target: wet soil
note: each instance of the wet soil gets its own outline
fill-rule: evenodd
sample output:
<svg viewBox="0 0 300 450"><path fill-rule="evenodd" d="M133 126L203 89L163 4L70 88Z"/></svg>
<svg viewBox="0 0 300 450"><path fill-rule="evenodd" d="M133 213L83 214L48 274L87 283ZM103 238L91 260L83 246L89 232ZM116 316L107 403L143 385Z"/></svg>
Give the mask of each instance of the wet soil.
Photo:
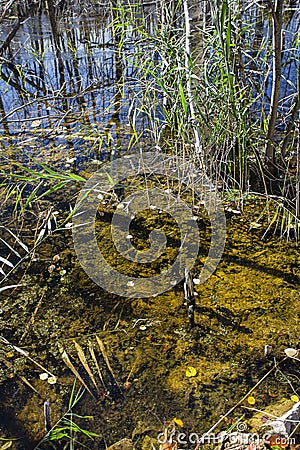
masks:
<svg viewBox="0 0 300 450"><path fill-rule="evenodd" d="M190 330L182 285L178 285L162 295L145 299L128 299L109 294L93 283L82 270L74 252L70 232L66 230L51 236L36 250L35 261L20 267L22 287L2 293L1 316L1 333L3 337L29 354L31 360L4 343L1 344L1 401L0 438L12 439L11 449L34 449L45 434L44 401L51 403L51 426L55 424L67 411L75 375L63 360L59 346L63 348L89 389L74 408L74 412L90 418L77 420L81 427L98 434L93 441L78 431L77 439L92 449L103 449L124 437L132 438L137 449L146 448L173 418L180 419L177 429L185 433L203 433L247 393L274 364L284 358L284 348L299 347L299 271L300 257L297 243L280 241L276 235L262 241L260 229L248 230L259 215L258 205L250 202L242 215L232 215L228 218L226 247L218 268L205 284L194 285L196 296L196 326ZM252 394L256 400L255 408L262 410L279 401L286 400L299 388L299 362L286 359ZM197 281L209 244L209 228L199 218L201 248L198 260L193 269L193 276ZM238 418L250 419L254 412L238 408L220 425L219 429L226 429ZM97 386L84 368L74 341L81 346ZM43 371L36 362L58 378L52 385L38 377ZM68 438L57 441L41 443L39 448L64 448ZM101 383L95 361L88 347L93 348L103 379ZM104 218L98 226L104 236L109 225ZM265 345L273 346L271 355L264 355ZM191 376L188 367L196 369ZM82 384L77 380L75 391ZM103 344L100 349L97 335ZM188 443L181 448L191 448Z"/></svg>

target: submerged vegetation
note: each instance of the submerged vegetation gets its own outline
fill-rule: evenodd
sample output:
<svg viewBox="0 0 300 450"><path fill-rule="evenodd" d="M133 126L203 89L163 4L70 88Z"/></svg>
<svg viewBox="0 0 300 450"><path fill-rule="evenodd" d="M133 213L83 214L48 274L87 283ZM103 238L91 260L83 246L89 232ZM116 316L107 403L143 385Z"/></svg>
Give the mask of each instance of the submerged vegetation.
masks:
<svg viewBox="0 0 300 450"><path fill-rule="evenodd" d="M0 449L105 448L117 442L111 450L153 449L198 448L190 442L173 442L170 433L198 433L241 430L240 423L250 431L260 430L262 418L254 413L280 416L299 401L298 353L299 341L299 257L300 207L299 98L300 94L299 5L292 0L261 1L241 0L167 0L140 2L112 0L104 4L89 0L0 0L0 157L0 251L0 324L0 372L2 415L0 422ZM149 277L167 270L183 248L181 230L173 216L151 204L137 214L130 203L134 192L159 187L169 199L176 197L188 205L199 232L199 252L189 280L189 294L175 281L170 290L158 296L123 298L94 284L83 271L74 252L71 232L80 210L76 202L80 190L85 200L91 192L83 190L86 182L106 163L131 154L142 155L150 152L187 166L192 161L195 172L189 173L179 166L175 178L172 170L137 172L115 185L112 172L106 171L108 187L97 192L98 206L95 228L104 256L114 268L129 276ZM200 189L213 191L224 207L227 220L227 238L224 253L218 268L204 284L199 281L214 231ZM111 224L112 214L124 211L131 212L132 221L126 237L141 254L152 246L150 231L163 230L167 245L157 260L141 264L119 255ZM195 306L195 326L190 330L184 300ZM299 441L298 422L290 433ZM168 440L162 444L157 438L160 432Z"/></svg>

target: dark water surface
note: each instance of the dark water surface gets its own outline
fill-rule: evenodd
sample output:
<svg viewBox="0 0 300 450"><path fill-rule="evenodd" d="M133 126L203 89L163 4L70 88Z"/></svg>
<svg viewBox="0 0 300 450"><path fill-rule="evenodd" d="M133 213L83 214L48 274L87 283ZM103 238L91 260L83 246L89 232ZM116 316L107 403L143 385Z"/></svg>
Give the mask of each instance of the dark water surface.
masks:
<svg viewBox="0 0 300 450"><path fill-rule="evenodd" d="M22 160L25 152L46 162L64 164L66 159L75 158L77 163L90 161L94 158L102 160L107 158L107 153L127 149L132 130L128 120L128 109L139 89L135 66L130 62L138 41L138 35L129 25L125 25L122 36L113 34L111 23L113 19L109 8L102 7L92 18L84 15L72 17L62 17L57 21L55 35L48 14L41 13L32 18L27 19L18 32L10 47L14 63L18 69L18 74L13 75L13 85L0 79L0 127L2 131L1 150L8 149L14 153L17 159ZM8 34L9 26L4 24L1 31L0 39ZM148 29L152 26L151 10L148 14ZM3 71L9 78L9 71L4 64Z"/></svg>

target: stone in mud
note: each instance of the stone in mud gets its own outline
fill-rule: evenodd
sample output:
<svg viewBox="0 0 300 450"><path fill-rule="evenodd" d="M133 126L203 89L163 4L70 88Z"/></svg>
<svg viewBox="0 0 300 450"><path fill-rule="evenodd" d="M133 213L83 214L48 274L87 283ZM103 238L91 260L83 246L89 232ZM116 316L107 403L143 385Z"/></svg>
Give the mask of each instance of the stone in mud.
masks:
<svg viewBox="0 0 300 450"><path fill-rule="evenodd" d="M295 427L295 424L298 424L300 419L300 402L297 402L293 407L277 419L272 421L268 422L265 426L261 427L261 430L265 431L272 435L277 435L282 436L287 438L291 433Z"/></svg>
<svg viewBox="0 0 300 450"><path fill-rule="evenodd" d="M124 438L107 448L107 450L135 450L134 447L133 442L130 440L132 439Z"/></svg>

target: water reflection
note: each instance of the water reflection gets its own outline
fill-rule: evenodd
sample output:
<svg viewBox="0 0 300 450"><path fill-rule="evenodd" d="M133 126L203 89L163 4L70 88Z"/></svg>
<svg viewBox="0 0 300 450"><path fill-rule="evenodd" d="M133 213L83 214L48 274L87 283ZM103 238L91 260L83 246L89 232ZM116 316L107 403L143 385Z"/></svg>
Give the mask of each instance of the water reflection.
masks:
<svg viewBox="0 0 300 450"><path fill-rule="evenodd" d="M244 33L244 43L245 47L244 56L245 67L248 76L247 80L250 85L253 85L254 93L262 92L263 106L260 100L256 102L255 109L259 111L268 112L272 89L273 78L272 73L272 63L268 57L269 47L272 40L271 13L261 4L255 2L252 6L245 9L244 22L250 26ZM297 35L299 31L299 17L300 11L299 7L293 6L286 6L284 15L282 51L282 76L280 97L282 100L279 106L279 116L286 116L295 100L295 95L297 91L297 70L299 59L299 49L296 44Z"/></svg>
<svg viewBox="0 0 300 450"><path fill-rule="evenodd" d="M150 34L156 28L156 15L163 15L165 11L152 2L143 6L131 5L120 10L115 2L110 6L92 5L88 14L76 16L76 4L67 16L57 14L52 1L48 0L48 11L39 12L23 21L6 50L2 47L2 71L0 83L0 131L4 136L3 145L20 144L26 131L26 137L32 139L32 146L27 148L33 154L43 148L51 147L51 153L56 149L68 149L79 158L90 157L105 158L110 154L128 146L131 134L128 113L134 94L138 92L137 69L130 61L139 44L140 37L130 24L130 18L134 17ZM243 28L243 37L236 37L240 47L239 61L243 63L243 73L239 74L244 85L251 83L253 87L253 95L256 99L253 112L258 111L258 116L267 112L272 85L272 65L267 55L271 37L270 18L260 3L253 3L245 6L241 23L249 25ZM299 9L291 3L286 9L284 31L283 73L281 91L280 115L286 115L294 103L297 90L297 68L299 57L296 40L299 29ZM210 30L209 1L200 13L202 30ZM4 22L0 38L5 43L10 31L10 24ZM140 129L147 128L145 115L139 114ZM181 26L180 17L173 12L173 18L177 28ZM194 36L194 45L202 48ZM235 69L240 70L235 62ZM278 127L285 125L279 122Z"/></svg>
<svg viewBox="0 0 300 450"><path fill-rule="evenodd" d="M4 64L2 70L0 110L1 126L8 143L18 143L22 138L21 133L33 134L35 141L44 146L56 146L65 145L70 149L80 152L79 156L93 146L93 156L100 156L98 151L101 145L93 145L101 140L102 152L111 151L113 146L119 149L126 144L122 141L129 139L130 129L127 116L130 95L128 84L135 75L136 69L124 60L133 50L137 36L129 28L124 35L124 28L109 26L115 18L116 13L108 8L102 8L97 17L63 18L57 19L49 1L49 13L43 12L27 20L18 31L10 46L11 59L14 65ZM103 145L103 136L109 136L108 146ZM85 140L75 134L80 131L85 133ZM135 88L131 81L130 91ZM36 130L42 130L37 137ZM9 31L4 29L2 35Z"/></svg>

